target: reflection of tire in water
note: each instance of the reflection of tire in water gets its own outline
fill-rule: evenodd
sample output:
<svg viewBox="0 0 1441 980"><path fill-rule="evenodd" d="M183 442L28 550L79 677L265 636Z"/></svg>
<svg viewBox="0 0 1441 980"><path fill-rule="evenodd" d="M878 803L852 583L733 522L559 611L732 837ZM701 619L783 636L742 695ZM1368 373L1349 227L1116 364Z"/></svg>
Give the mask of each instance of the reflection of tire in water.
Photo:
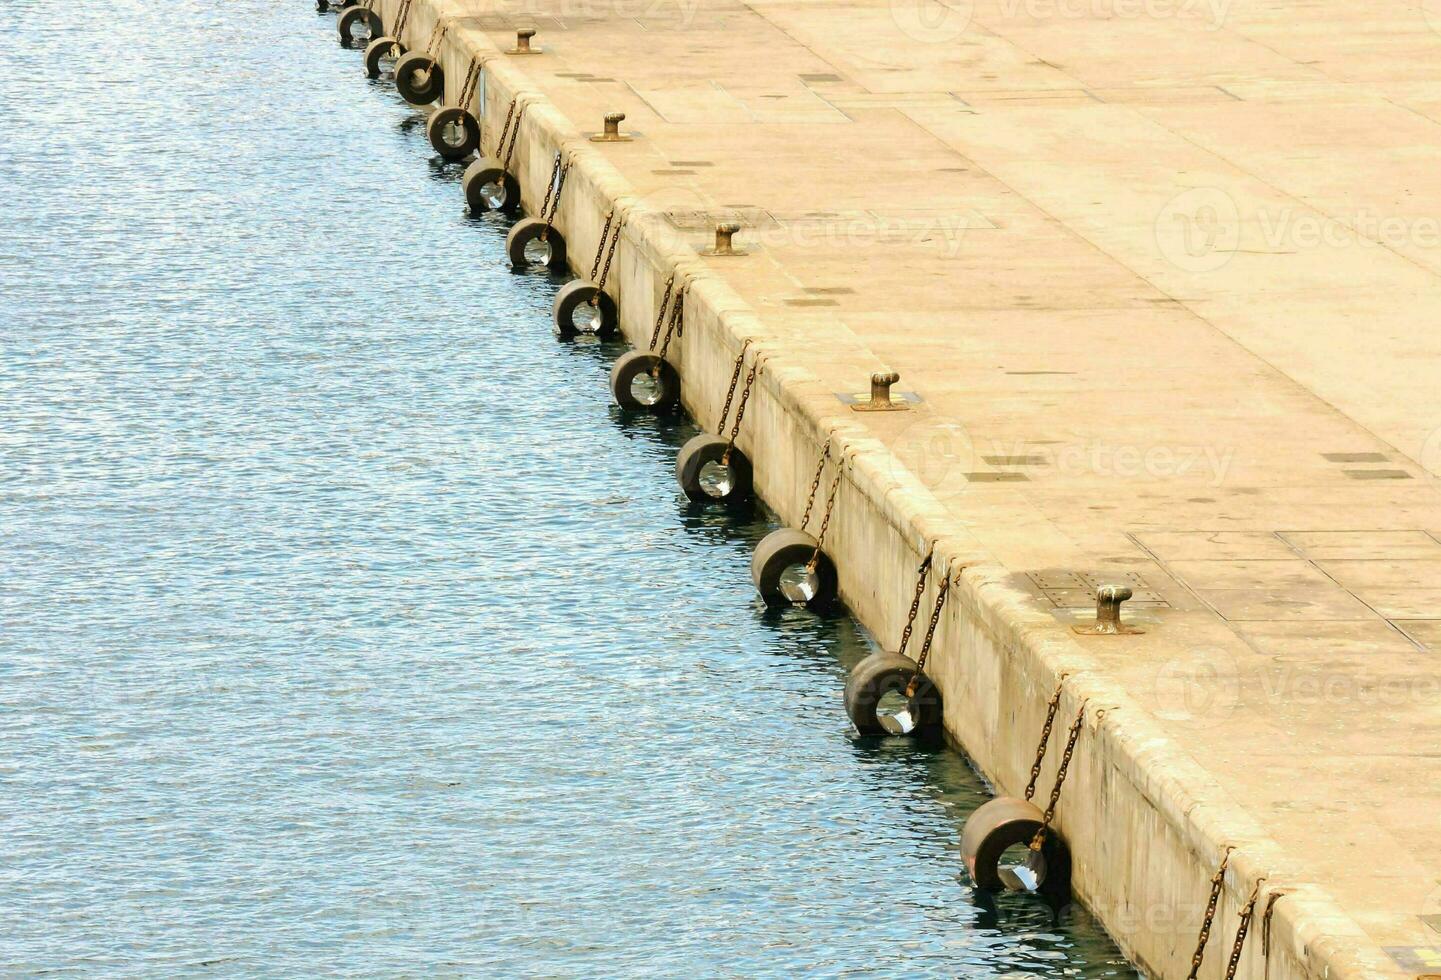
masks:
<svg viewBox="0 0 1441 980"><path fill-rule="evenodd" d="M964 474L978 470L975 448L965 427L955 418L942 416L919 420L907 427L891 445L895 478L904 482L906 471L931 491L940 491L943 486L952 493L963 491L968 484Z"/></svg>

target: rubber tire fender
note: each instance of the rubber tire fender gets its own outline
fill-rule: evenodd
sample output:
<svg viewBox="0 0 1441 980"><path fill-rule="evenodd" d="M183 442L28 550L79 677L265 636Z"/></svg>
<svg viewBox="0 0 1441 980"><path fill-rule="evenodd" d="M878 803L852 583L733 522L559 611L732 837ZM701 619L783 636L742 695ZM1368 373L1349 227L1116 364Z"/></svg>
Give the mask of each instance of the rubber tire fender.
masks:
<svg viewBox="0 0 1441 980"><path fill-rule="evenodd" d="M367 44L364 54L364 64L366 76L372 79L380 78L382 72L382 62L388 56L397 58L404 54L405 48L394 37L387 35L380 35Z"/></svg>
<svg viewBox="0 0 1441 980"><path fill-rule="evenodd" d="M679 403L681 390L680 375L673 365L648 351L633 350L624 354L614 362L610 377L610 388L617 405L624 410L660 413L673 410ZM659 368L656 380L660 390L659 400L653 404L647 405L640 402L634 397L631 388L633 380L641 374L651 372L658 364Z"/></svg>
<svg viewBox="0 0 1441 980"><path fill-rule="evenodd" d="M753 487L753 469L750 460L738 447L732 449L729 462L734 484L731 492L722 498L711 497L700 485L700 473L706 463L720 460L727 449L727 440L710 433L700 433L686 442L678 453L675 466L677 481L687 497L696 502L719 502L731 505L743 503L750 499Z"/></svg>
<svg viewBox="0 0 1441 980"><path fill-rule="evenodd" d="M588 280L576 279L568 283L557 293L553 306L553 322L557 334L563 337L573 337L585 333L604 338L614 336L619 326L618 310L615 301L606 293L598 290L596 285ZM590 302L594 297L596 302L596 308L600 317L600 325L596 331L580 331L575 327L573 316L576 310ZM558 232L552 227L549 240L554 248L559 237ZM563 249L563 238L559 242Z"/></svg>
<svg viewBox="0 0 1441 980"><path fill-rule="evenodd" d="M383 35L384 26L379 14L371 9L356 5L345 8L337 18L336 24L342 48L354 48L356 41L355 30L363 20L367 24L371 39Z"/></svg>
<svg viewBox="0 0 1441 980"><path fill-rule="evenodd" d="M517 179L505 170L499 160L490 156L482 156L468 166L462 177L462 187L468 206L473 214L480 214L493 209L483 196L482 191L487 184L497 184L504 189L504 201L497 210L511 215L520 208L520 188Z"/></svg>
<svg viewBox="0 0 1441 980"><path fill-rule="evenodd" d="M918 669L916 663L908 657L892 652L877 651L859 662L850 673L845 687L844 700L846 711L858 733L864 735L904 734L887 724L877 713L882 696L892 691L903 692ZM922 674L916 692L908 707L915 724L911 734L932 730L941 724L942 708L940 693L926 675Z"/></svg>
<svg viewBox="0 0 1441 980"><path fill-rule="evenodd" d="M1004 851L1017 844L1029 844L1043 820L1044 814L1035 804L1022 798L998 797L987 802L972 813L965 822L961 842L962 859L977 889L988 891L1006 890L999 874L999 864ZM1071 888L1071 857L1069 848L1053 827L1048 832L1041 851L1045 869L1036 892L1052 903L1063 903L1069 899Z"/></svg>
<svg viewBox="0 0 1441 980"><path fill-rule="evenodd" d="M817 541L810 533L792 528L781 528L770 533L757 545L751 560L751 575L758 592L769 606L784 606L792 603L780 590L780 580L783 572L789 567L807 564L817 549ZM838 578L835 566L830 557L822 550L819 555L815 571L818 580L816 596L804 605L812 609L823 609L834 603L838 594Z"/></svg>
<svg viewBox="0 0 1441 980"><path fill-rule="evenodd" d="M475 152L479 146L481 134L479 121L469 110L455 106L444 106L431 113L427 121L426 132L431 145L440 156L447 160L459 160ZM453 123L459 123L464 133L464 140L458 146L447 143L443 136L446 127Z"/></svg>
<svg viewBox="0 0 1441 980"><path fill-rule="evenodd" d="M407 102L416 106L428 105L443 98L445 81L444 70L437 60L422 51L410 51L397 61L394 72L395 83L398 91Z"/></svg>
<svg viewBox="0 0 1441 980"><path fill-rule="evenodd" d="M535 217L526 217L514 224L507 235L506 246L507 255L514 269L521 270L529 268L531 264L524 254L526 245L541 238L544 233L550 246L550 258L544 265L552 272L562 272L567 268L565 243L563 238L553 227L548 230L546 223Z"/></svg>

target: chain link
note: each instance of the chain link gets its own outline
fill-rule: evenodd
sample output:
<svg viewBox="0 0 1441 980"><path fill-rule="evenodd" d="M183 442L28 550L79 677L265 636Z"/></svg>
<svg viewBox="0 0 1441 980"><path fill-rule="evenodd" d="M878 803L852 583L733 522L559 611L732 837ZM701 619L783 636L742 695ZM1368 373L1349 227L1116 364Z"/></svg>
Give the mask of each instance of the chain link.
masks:
<svg viewBox="0 0 1441 980"><path fill-rule="evenodd" d="M666 281L661 299L659 304L656 318L648 349L654 351L660 339L662 328L666 321L667 309L671 299L675 278L673 274Z"/></svg>
<svg viewBox="0 0 1441 980"><path fill-rule="evenodd" d="M808 525L825 464L830 454L831 439L828 437L823 446L816 468L815 473L809 487L807 499L799 529L804 532Z"/></svg>
<svg viewBox="0 0 1441 980"><path fill-rule="evenodd" d="M400 35L403 30L407 20L413 0L400 0L392 33L396 40L400 40ZM367 7L373 9L373 0L367 0Z"/></svg>
<svg viewBox="0 0 1441 980"><path fill-rule="evenodd" d="M391 46L392 55L398 56L403 33L412 7L412 0L401 0L391 35L394 40ZM367 5L369 9L373 9L373 2Z"/></svg>
<svg viewBox="0 0 1441 980"><path fill-rule="evenodd" d="M1210 894L1188 976L1188 980L1197 980L1198 974L1204 959L1205 948L1209 938L1223 884L1224 876L1227 869L1232 848L1228 847L1225 851L1221 862L1211 881Z"/></svg>
<svg viewBox="0 0 1441 980"><path fill-rule="evenodd" d="M541 211L541 215L544 225L541 235L542 240L546 240L551 229L559 206L561 194L570 167L568 163L562 166L562 155L559 149L556 153L553 167L547 187L546 196Z"/></svg>
<svg viewBox="0 0 1441 980"><path fill-rule="evenodd" d="M483 66L482 59L478 55L472 57L457 103L459 108L468 110L469 104L475 96Z"/></svg>
<svg viewBox="0 0 1441 980"><path fill-rule="evenodd" d="M553 167L548 182L545 196L540 213L548 228L550 223L548 216L550 212L551 201L554 194L556 182L561 170L562 160L562 153L558 149L554 155Z"/></svg>
<svg viewBox="0 0 1441 980"><path fill-rule="evenodd" d="M1042 848L1055 814L1078 737L1083 724L1086 706L1083 702L1070 729L1067 742L1052 790L1047 808L1044 813L1041 824L1030 842L1029 849L1034 853L1039 853Z"/></svg>
<svg viewBox="0 0 1441 980"><path fill-rule="evenodd" d="M502 167L505 172L509 173L511 160L518 140L518 133L527 104L519 104L509 135L509 141L502 162Z"/></svg>
<svg viewBox="0 0 1441 980"><path fill-rule="evenodd" d="M601 235L598 241L596 254L592 264L589 279L595 282L600 269L615 212L611 210L606 216Z"/></svg>
<svg viewBox="0 0 1441 980"><path fill-rule="evenodd" d="M426 56L434 60L438 55L438 45L442 41L450 26L449 19L438 19L433 29L425 49Z"/></svg>
<svg viewBox="0 0 1441 980"><path fill-rule="evenodd" d="M814 574L816 570L831 520L843 473L842 461L837 463L836 472L829 490L821 524L816 539L816 546L806 566L808 572Z"/></svg>
<svg viewBox="0 0 1441 980"><path fill-rule="evenodd" d="M683 328L683 312L684 286L675 295L668 326L659 350L657 354L657 361L652 367L650 372L653 378L659 378L672 338L679 335Z"/></svg>
<svg viewBox="0 0 1441 980"><path fill-rule="evenodd" d="M595 306L599 301L599 297L603 291L621 235L624 216L615 222L613 234L605 254L604 264L601 268L599 278L595 279L593 269L592 277L597 286L596 291L591 298L591 305ZM609 218L606 225L609 226Z"/></svg>
<svg viewBox="0 0 1441 980"><path fill-rule="evenodd" d="M1031 769L1030 778L1023 797L1029 802L1033 797L1042 768L1043 762L1048 746L1064 685L1059 684L1048 703L1047 715L1043 728L1034 763Z"/></svg>
<svg viewBox="0 0 1441 980"><path fill-rule="evenodd" d="M505 119L497 141L495 153L497 157L501 157L504 146L518 103L518 97L512 99L509 105Z"/></svg>
<svg viewBox="0 0 1441 980"><path fill-rule="evenodd" d="M741 374L746 351L751 341L746 339L736 360L718 427L717 434L721 436L725 435L725 427L729 412Z"/></svg>
<svg viewBox="0 0 1441 980"><path fill-rule="evenodd" d="M936 598L920 653L916 660L916 668L906 687L905 696L909 699L915 696L930 652L940 616L950 588L950 579L948 573L940 581Z"/></svg>
<svg viewBox="0 0 1441 980"><path fill-rule="evenodd" d="M761 359L759 353L752 359L752 364L743 386L740 399L737 405L735 416L728 439L727 447L721 458L721 466L729 466L730 456L735 444L748 403L759 368Z"/></svg>
<svg viewBox="0 0 1441 980"><path fill-rule="evenodd" d="M1246 904L1240 912L1238 927L1225 975L1225 980L1234 980L1239 964L1258 898L1261 886L1265 879L1261 879L1256 884Z"/></svg>
<svg viewBox="0 0 1441 980"><path fill-rule="evenodd" d="M898 649L898 654L904 656L909 641L912 634L915 620L918 614L921 601L927 581L933 558L933 549L927 553L917 570L918 579L909 612L906 625L903 630Z"/></svg>

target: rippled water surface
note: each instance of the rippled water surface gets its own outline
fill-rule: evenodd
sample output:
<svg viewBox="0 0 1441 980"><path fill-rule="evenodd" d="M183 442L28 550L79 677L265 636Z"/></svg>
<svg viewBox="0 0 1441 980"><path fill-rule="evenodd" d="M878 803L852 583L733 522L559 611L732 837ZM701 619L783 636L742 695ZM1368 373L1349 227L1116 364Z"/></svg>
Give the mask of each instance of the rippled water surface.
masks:
<svg viewBox="0 0 1441 980"><path fill-rule="evenodd" d="M870 647L850 620L763 612L752 595L746 562L766 523L691 510L679 500L669 468L687 425L623 420L608 403L604 376L618 348L558 344L547 327L555 280L502 270L502 225L463 216L456 169L432 160L417 116L385 82L369 83L309 0L5 2L11 62L0 78L7 211L0 239L0 627L0 970L168 974L458 973L539 975L828 974L1090 977L1134 975L1083 912L1059 926L1032 901L974 896L958 863L959 826L985 790L949 749L852 737L840 701L844 670Z"/></svg>

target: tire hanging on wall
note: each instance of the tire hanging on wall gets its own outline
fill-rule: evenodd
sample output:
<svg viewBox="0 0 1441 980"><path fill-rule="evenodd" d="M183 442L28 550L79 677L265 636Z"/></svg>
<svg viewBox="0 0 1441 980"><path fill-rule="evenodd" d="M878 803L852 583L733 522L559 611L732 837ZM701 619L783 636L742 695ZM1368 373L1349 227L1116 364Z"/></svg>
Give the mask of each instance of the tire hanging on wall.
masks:
<svg viewBox="0 0 1441 980"><path fill-rule="evenodd" d="M444 70L437 60L424 51L410 51L397 61L394 71L395 85L402 96L409 103L416 106L428 105L444 97Z"/></svg>
<svg viewBox="0 0 1441 980"><path fill-rule="evenodd" d="M585 280L576 279L568 283L557 293L553 306L553 322L557 334L563 337L572 337L580 335L591 335L604 338L614 336L619 326L618 310L614 301L607 293L598 290L595 284ZM558 233L553 227L549 239L554 240Z"/></svg>
<svg viewBox="0 0 1441 980"><path fill-rule="evenodd" d="M480 123L470 111L456 106L446 106L438 109L429 116L426 127L427 136L432 146L441 157L447 160L460 160L478 150L481 136Z"/></svg>
<svg viewBox="0 0 1441 980"><path fill-rule="evenodd" d="M462 188L468 205L473 215L493 210L512 214L518 211L520 204L520 187L515 177L507 172L499 160L489 156L483 156L469 165L462 176Z"/></svg>
<svg viewBox="0 0 1441 980"><path fill-rule="evenodd" d="M506 250L513 269L522 270L537 266L547 268L554 273L566 270L566 255L564 238L554 229L536 217L526 217L512 226L506 240Z"/></svg>
<svg viewBox="0 0 1441 980"><path fill-rule="evenodd" d="M936 730L941 723L942 703L939 691L923 673L914 695L909 701L904 711L895 715L881 714L881 701L886 694L894 692L904 693L918 669L915 661L898 653L878 651L865 658L853 668L846 684L844 699L847 714L858 732L863 735L897 734L902 735L926 733Z"/></svg>
<svg viewBox="0 0 1441 980"><path fill-rule="evenodd" d="M384 28L380 15L371 9L356 5L348 7L340 12L336 23L341 45L346 48L353 48L357 43L366 42L382 35Z"/></svg>
<svg viewBox="0 0 1441 980"><path fill-rule="evenodd" d="M629 411L647 411L658 413L672 410L679 404L681 384L679 373L670 363L647 351L632 350L618 358L613 365L609 381L612 394L618 406Z"/></svg>
<svg viewBox="0 0 1441 980"><path fill-rule="evenodd" d="M711 467L721 467L729 441L711 433L700 433L683 445L677 456L675 470L678 483L691 500L699 502L718 502L736 506L749 501L752 493L753 470L751 462L739 448L731 447L728 464L722 472Z"/></svg>
<svg viewBox="0 0 1441 980"><path fill-rule="evenodd" d="M1003 853L1017 845L1029 845L1044 818L1042 810L1029 800L1012 797L998 797L987 802L972 813L964 825L961 843L962 858L976 887L987 891L1010 890L1032 890L1056 906L1070 899L1072 862L1069 848L1053 827L1048 830L1038 856L1031 854L1021 875L1000 866Z"/></svg>
<svg viewBox="0 0 1441 980"><path fill-rule="evenodd" d="M824 609L834 604L838 596L838 577L834 563L823 550L817 555L817 541L810 533L792 528L782 528L768 534L758 545L752 557L751 568L752 580L761 596L768 605L781 606L800 603L814 610ZM815 570L807 572L806 567L814 555L816 562Z"/></svg>
<svg viewBox="0 0 1441 980"><path fill-rule="evenodd" d="M367 43L364 54L364 64L367 77L373 79L378 78L382 75L383 63L387 58L394 60L403 55L405 48L393 37L386 35L382 35Z"/></svg>

